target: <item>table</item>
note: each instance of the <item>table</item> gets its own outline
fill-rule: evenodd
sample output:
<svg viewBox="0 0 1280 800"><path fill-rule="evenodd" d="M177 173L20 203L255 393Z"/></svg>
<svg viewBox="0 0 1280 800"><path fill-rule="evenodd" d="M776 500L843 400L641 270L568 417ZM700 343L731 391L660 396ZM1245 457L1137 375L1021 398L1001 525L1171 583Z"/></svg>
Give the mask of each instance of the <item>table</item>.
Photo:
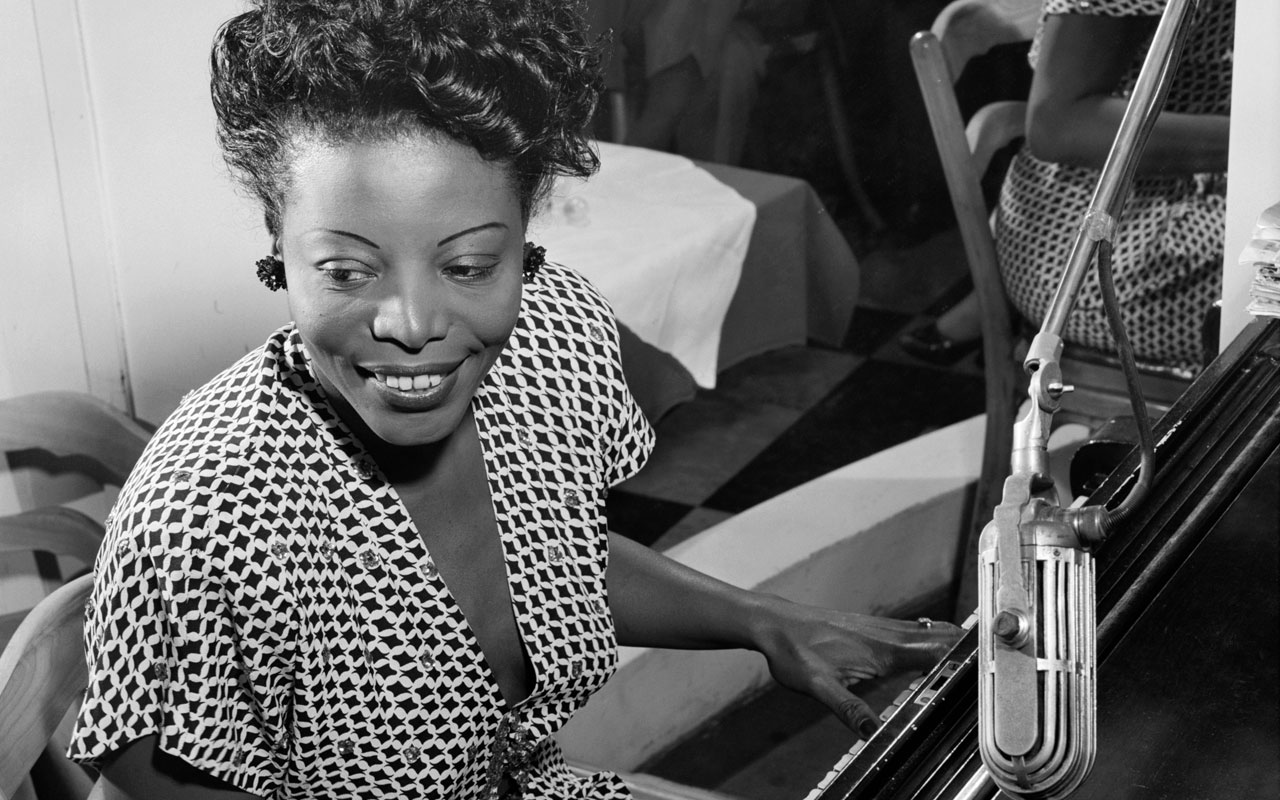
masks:
<svg viewBox="0 0 1280 800"><path fill-rule="evenodd" d="M768 350L812 341L831 346L842 345L858 298L859 278L858 264L844 237L809 184L803 180L723 165L702 163L700 167L756 205L757 212L739 282L730 302L721 331L717 368L721 371ZM692 399L698 389L691 375L671 356L648 345L623 325L622 342L623 367L634 395L650 420L654 422L677 405Z"/></svg>

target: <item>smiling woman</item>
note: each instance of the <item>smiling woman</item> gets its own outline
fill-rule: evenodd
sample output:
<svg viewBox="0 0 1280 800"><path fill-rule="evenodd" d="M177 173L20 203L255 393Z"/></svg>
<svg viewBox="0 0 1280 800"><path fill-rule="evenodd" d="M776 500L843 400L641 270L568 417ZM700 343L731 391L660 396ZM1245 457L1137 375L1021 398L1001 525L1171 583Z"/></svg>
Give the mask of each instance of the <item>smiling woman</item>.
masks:
<svg viewBox="0 0 1280 800"><path fill-rule="evenodd" d="M272 254L259 267L269 288L287 288L292 320L257 349L189 396L156 433L111 513L86 621L90 680L70 755L101 766L105 798L229 797L624 798L629 792L617 775L573 775L552 736L616 668L618 644L759 650L782 683L814 694L860 732L875 726L874 715L847 687L863 678L932 664L959 634L953 626L898 622L808 608L726 586L608 532L603 511L607 490L643 465L654 436L623 380L613 313L593 287L568 267L541 263L541 249L524 240L530 210L555 174L588 175L597 162L584 136L598 86L595 56L574 6L561 0L469 2L266 0L222 27L213 46L213 94L225 159L262 204Z"/></svg>

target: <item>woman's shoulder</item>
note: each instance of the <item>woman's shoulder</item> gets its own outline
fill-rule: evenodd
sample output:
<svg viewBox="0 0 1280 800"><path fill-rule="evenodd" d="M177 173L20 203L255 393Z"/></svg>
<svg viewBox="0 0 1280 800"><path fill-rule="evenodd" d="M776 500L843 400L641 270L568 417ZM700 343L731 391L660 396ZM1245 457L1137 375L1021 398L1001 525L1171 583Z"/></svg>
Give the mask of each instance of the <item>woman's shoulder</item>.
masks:
<svg viewBox="0 0 1280 800"><path fill-rule="evenodd" d="M240 503L269 503L272 487L263 479L263 460L285 463L284 457L315 427L305 403L305 382L293 367L298 344L292 326L287 326L204 385L188 393L152 437L121 492L116 508L120 515L133 515L129 528L139 529L174 520L176 514L191 519L208 514L231 498ZM281 469L275 481L286 478Z"/></svg>
<svg viewBox="0 0 1280 800"><path fill-rule="evenodd" d="M595 286L579 272L565 265L549 262L541 267L536 277L526 288L526 305L532 312L572 319L613 322L613 312L609 303Z"/></svg>

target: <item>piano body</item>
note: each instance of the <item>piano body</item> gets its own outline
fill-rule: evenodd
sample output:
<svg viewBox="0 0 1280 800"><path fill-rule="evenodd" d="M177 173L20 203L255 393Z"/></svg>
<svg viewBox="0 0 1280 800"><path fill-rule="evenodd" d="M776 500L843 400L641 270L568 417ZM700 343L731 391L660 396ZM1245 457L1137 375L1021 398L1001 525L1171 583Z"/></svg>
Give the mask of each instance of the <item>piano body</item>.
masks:
<svg viewBox="0 0 1280 800"><path fill-rule="evenodd" d="M1097 756L1091 774L1070 797L1088 800L1280 798L1280 450L1280 320L1254 323L1217 359L1156 425L1157 463L1154 487L1132 518L1095 549L1097 614ZM1001 796L982 763L978 749L978 631L971 618L967 635L935 669L914 683L885 712L882 730L854 747L809 795L810 800L987 800ZM1115 499L1137 468L1136 452L1105 480L1089 502L1106 503Z"/></svg>

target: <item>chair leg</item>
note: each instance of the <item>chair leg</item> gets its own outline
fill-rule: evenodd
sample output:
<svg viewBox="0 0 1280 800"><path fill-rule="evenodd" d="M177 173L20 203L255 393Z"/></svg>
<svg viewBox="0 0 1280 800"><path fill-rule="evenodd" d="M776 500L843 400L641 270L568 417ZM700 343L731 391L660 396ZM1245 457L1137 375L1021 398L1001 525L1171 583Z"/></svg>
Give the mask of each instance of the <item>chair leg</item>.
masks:
<svg viewBox="0 0 1280 800"><path fill-rule="evenodd" d="M978 552L980 536L987 523L992 520L995 507L1002 501L1004 480L1010 474L1010 456L1013 444L1013 427L1018 408L1015 390L1018 372L1017 364L999 344L984 342L986 359L986 421L982 465L975 492L971 515L959 541L953 583L953 619L960 623L978 607Z"/></svg>

